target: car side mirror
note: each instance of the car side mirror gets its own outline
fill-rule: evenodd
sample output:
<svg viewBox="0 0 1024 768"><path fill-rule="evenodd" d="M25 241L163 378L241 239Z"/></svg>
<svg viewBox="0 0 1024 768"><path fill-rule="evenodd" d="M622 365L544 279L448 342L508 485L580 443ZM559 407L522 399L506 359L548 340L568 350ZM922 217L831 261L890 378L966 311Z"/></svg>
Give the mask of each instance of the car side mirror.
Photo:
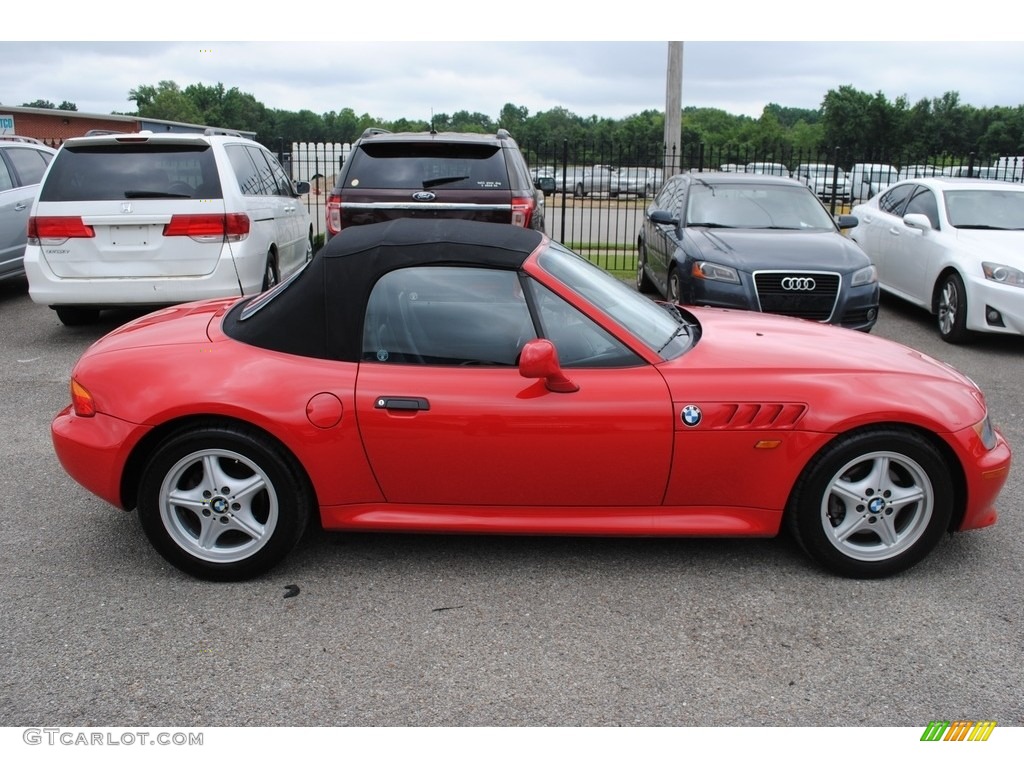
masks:
<svg viewBox="0 0 1024 768"><path fill-rule="evenodd" d="M859 222L858 217L848 214L843 214L836 217L837 226L841 229L850 229L858 226Z"/></svg>
<svg viewBox="0 0 1024 768"><path fill-rule="evenodd" d="M298 182L293 182L294 193L296 197L297 196L309 193L311 188L309 182L305 181L300 181Z"/></svg>
<svg viewBox="0 0 1024 768"><path fill-rule="evenodd" d="M905 214L903 221L907 227L924 231L931 230L932 228L931 222L925 214L915 213Z"/></svg>
<svg viewBox="0 0 1024 768"><path fill-rule="evenodd" d="M556 189L555 179L551 177L541 177L537 179L537 186L546 196L554 193Z"/></svg>
<svg viewBox="0 0 1024 768"><path fill-rule="evenodd" d="M547 389L553 392L569 393L579 391L579 385L571 381L564 373L560 365L555 345L549 339L537 338L527 342L520 353L519 366L520 375L525 378L536 379L544 379Z"/></svg>

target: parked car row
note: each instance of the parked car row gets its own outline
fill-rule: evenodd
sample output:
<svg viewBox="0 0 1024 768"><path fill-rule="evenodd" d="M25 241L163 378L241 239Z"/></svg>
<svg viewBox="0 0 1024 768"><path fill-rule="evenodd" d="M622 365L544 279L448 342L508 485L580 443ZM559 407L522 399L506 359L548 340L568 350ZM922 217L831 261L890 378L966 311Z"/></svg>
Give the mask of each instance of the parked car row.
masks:
<svg viewBox="0 0 1024 768"><path fill-rule="evenodd" d="M16 277L24 274L23 258L26 244L27 225L32 204L38 194L39 184L56 151L34 138L10 135L0 135L0 279Z"/></svg>

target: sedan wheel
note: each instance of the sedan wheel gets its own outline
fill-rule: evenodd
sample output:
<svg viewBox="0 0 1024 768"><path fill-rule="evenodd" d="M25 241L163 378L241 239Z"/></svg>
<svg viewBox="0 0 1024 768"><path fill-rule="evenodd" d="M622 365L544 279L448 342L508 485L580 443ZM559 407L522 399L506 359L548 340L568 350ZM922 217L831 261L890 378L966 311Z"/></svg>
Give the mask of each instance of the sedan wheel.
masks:
<svg viewBox="0 0 1024 768"><path fill-rule="evenodd" d="M638 247L638 251L636 281L636 290L641 293L648 294L654 292L655 286L648 275L646 270L647 262L645 245L641 242Z"/></svg>
<svg viewBox="0 0 1024 768"><path fill-rule="evenodd" d="M891 575L916 564L933 549L950 523L953 493L950 469L934 446L916 433L900 429L871 429L837 439L805 470L793 494L789 515L790 528L804 549L817 561L839 574L856 578L876 578Z"/></svg>
<svg viewBox="0 0 1024 768"><path fill-rule="evenodd" d="M681 292L682 294L681 281L677 267L671 267L668 279L668 286L666 300L671 303L676 304L682 303Z"/></svg>
<svg viewBox="0 0 1024 768"><path fill-rule="evenodd" d="M269 569L288 553L301 536L313 507L311 496L296 467L283 450L256 432L229 425L183 431L164 441L146 466L140 485L138 506L143 529L156 549L173 565L195 576L215 580L232 580L252 577Z"/></svg>
<svg viewBox="0 0 1024 768"><path fill-rule="evenodd" d="M965 286L958 274L951 273L945 277L940 291L937 315L938 327L940 336L943 340L953 344L965 342L970 335L966 328L966 317L968 307Z"/></svg>

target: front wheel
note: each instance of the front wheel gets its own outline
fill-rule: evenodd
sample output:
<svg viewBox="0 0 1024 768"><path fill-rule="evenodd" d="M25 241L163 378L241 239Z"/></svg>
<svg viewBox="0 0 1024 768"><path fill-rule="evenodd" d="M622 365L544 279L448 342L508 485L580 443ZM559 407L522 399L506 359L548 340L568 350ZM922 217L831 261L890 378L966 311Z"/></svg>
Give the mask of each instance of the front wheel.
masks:
<svg viewBox="0 0 1024 768"><path fill-rule="evenodd" d="M636 281L636 288L638 292L646 294L653 293L656 288L653 282L648 275L646 270L647 262L645 245L641 242L638 246L638 251Z"/></svg>
<svg viewBox="0 0 1024 768"><path fill-rule="evenodd" d="M936 447L915 432L897 428L874 428L835 439L805 470L795 487L787 513L790 530L811 558L838 574L855 578L879 578L895 574L919 562L934 548L951 521L953 492L950 468Z"/></svg>
<svg viewBox="0 0 1024 768"><path fill-rule="evenodd" d="M966 321L968 305L965 287L963 282L959 275L954 272L945 276L941 285L937 310L937 323L940 336L944 341L954 344L958 344L968 340L969 334L966 327Z"/></svg>
<svg viewBox="0 0 1024 768"><path fill-rule="evenodd" d="M142 527L153 546L166 560L187 573L200 578L221 581L251 578L269 569L286 556L300 538L315 505L307 484L300 479L300 470L280 446L253 430L229 424L185 430L169 437L157 449L144 469L140 483L138 507Z"/></svg>
<svg viewBox="0 0 1024 768"><path fill-rule="evenodd" d="M677 266L671 267L668 275L666 300L673 304L682 304L682 286L681 279Z"/></svg>

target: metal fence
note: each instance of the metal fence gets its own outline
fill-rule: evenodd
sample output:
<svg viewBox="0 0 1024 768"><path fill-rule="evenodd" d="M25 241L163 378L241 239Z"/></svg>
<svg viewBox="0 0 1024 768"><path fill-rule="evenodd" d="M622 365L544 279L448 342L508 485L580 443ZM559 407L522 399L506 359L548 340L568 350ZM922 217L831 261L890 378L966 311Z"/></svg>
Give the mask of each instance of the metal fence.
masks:
<svg viewBox="0 0 1024 768"><path fill-rule="evenodd" d="M773 173L797 178L810 186L834 215L848 210L850 206L898 180L926 176L975 177L1024 182L1024 156L996 158L938 153L923 158L879 152L853 153L840 149L817 153L796 151L788 147L773 148L684 146L680 148L638 144L600 145L562 141L519 147L536 178L554 179L555 192L546 197L546 230L549 235L611 272L631 273L635 270L637 236L646 210L667 176L686 171L718 171L748 173ZM344 143L294 143L280 147L281 159L296 180L310 181L311 191L304 199L313 220L314 231L321 243L325 233L326 200L351 146ZM814 184L807 173L812 165L820 175L824 166L824 178Z"/></svg>

